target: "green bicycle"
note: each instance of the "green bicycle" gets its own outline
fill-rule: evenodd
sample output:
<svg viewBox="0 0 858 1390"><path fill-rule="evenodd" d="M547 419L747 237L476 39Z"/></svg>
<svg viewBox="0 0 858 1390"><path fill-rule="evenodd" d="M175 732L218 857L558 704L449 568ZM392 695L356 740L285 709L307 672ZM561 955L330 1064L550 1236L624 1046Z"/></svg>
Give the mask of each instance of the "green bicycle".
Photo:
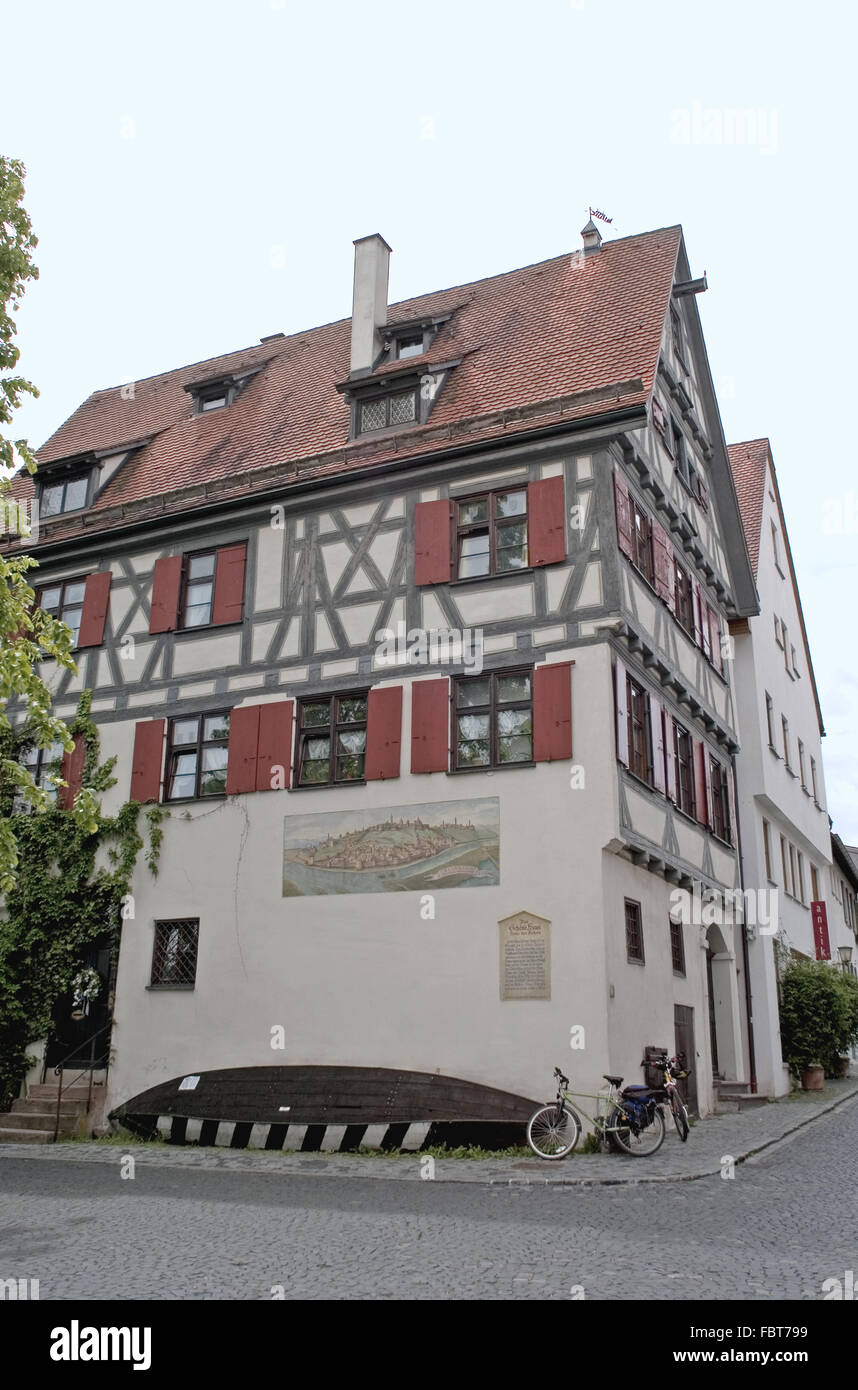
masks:
<svg viewBox="0 0 858 1390"><path fill-rule="evenodd" d="M562 1159L574 1150L584 1132L581 1117L571 1102L571 1097L593 1099L598 1102L595 1116L579 1107L603 1143L633 1157L652 1156L661 1146L665 1137L665 1125L658 1099L647 1087L628 1087L621 1093L622 1077L604 1076L609 1090L599 1093L577 1093L569 1091L569 1080L556 1066L553 1072L558 1084L555 1102L538 1109L528 1122L526 1133L529 1146L541 1158L551 1160Z"/></svg>

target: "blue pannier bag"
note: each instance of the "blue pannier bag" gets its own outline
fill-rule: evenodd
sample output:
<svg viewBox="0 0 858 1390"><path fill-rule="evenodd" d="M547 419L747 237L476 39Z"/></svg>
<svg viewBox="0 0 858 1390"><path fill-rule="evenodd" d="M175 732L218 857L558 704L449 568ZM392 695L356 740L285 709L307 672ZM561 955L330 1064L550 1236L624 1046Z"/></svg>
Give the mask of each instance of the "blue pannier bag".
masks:
<svg viewBox="0 0 858 1390"><path fill-rule="evenodd" d="M655 1106L655 1098L650 1088L643 1085L633 1085L625 1088L622 1093L622 1100L632 1122L639 1129L644 1129L653 1121Z"/></svg>

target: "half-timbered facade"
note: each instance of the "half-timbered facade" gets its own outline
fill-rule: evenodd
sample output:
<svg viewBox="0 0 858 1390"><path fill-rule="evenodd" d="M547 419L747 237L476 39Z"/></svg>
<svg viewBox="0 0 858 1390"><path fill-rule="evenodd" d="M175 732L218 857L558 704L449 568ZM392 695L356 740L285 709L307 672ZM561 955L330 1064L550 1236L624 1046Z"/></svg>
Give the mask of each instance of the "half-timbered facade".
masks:
<svg viewBox="0 0 858 1390"><path fill-rule="evenodd" d="M141 861L120 938L109 1103L139 1114L141 1093L157 1090L165 1114L194 1116L190 1094L214 1074L241 1068L241 1122L273 1125L291 1148L286 1078L301 1068L366 1069L461 1081L515 1097L541 1098L558 1061L586 1091L608 1071L636 1080L647 1044L686 1051L698 1108L712 1109L716 1078L746 1082L744 945L724 913L699 914L739 885L733 763L739 742L728 624L756 612L756 593L697 313L693 281L679 227L603 244L591 222L580 252L388 307L386 245L379 236L356 242L353 318L92 396L40 451L39 601L77 628L78 672L52 676L57 712L69 716L84 688L118 780L105 809L131 798L168 811L157 877ZM354 1122L376 1123L378 1104L356 1091ZM66 760L70 798L83 763Z"/></svg>

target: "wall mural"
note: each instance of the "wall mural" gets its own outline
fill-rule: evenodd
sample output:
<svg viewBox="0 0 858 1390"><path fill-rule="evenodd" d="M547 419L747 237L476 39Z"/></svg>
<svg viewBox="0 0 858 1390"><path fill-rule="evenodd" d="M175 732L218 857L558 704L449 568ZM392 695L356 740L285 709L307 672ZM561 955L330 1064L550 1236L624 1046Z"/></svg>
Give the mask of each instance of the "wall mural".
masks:
<svg viewBox="0 0 858 1390"><path fill-rule="evenodd" d="M284 818L283 896L394 892L433 892L442 888L497 886L500 880L499 841L499 799L492 798L362 809L312 815L295 815Z"/></svg>

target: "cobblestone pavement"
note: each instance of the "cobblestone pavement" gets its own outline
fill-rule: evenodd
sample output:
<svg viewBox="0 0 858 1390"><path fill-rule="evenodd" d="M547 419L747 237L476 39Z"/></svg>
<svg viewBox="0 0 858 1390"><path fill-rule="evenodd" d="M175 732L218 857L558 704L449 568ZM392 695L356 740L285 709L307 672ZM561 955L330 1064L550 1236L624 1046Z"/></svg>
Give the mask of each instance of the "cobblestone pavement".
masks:
<svg viewBox="0 0 858 1390"><path fill-rule="evenodd" d="M42 1299L270 1299L281 1291L287 1299L512 1299L567 1300L579 1289L587 1299L821 1299L823 1281L858 1269L858 1105L853 1100L820 1114L818 1102L796 1102L794 1114L816 1120L738 1166L731 1181L714 1175L683 1183L662 1172L660 1185L543 1185L509 1159L508 1180L448 1181L439 1162L434 1182L419 1179L419 1157L395 1161L347 1160L375 1176L344 1177L335 1160L303 1158L300 1170L276 1156L134 1148L135 1176L122 1178L124 1149L64 1144L36 1154L17 1145L0 1148L0 1278L38 1278ZM714 1135L736 1138L756 1116L730 1116L711 1122ZM758 1140L771 1132L768 1112L754 1131ZM712 1153L741 1147L714 1141ZM698 1125L687 1148L705 1133Z"/></svg>

